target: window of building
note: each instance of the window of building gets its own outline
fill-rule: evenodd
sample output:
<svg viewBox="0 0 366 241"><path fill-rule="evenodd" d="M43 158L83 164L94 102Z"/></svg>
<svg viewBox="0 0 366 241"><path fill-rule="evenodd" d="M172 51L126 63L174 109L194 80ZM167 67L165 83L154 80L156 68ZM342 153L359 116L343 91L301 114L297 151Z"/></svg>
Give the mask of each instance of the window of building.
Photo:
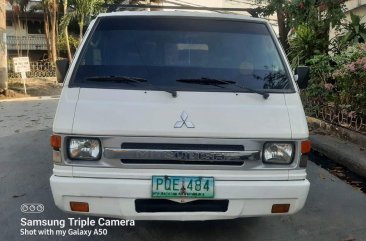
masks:
<svg viewBox="0 0 366 241"><path fill-rule="evenodd" d="M38 21L28 21L28 34L44 34L44 27L42 23Z"/></svg>

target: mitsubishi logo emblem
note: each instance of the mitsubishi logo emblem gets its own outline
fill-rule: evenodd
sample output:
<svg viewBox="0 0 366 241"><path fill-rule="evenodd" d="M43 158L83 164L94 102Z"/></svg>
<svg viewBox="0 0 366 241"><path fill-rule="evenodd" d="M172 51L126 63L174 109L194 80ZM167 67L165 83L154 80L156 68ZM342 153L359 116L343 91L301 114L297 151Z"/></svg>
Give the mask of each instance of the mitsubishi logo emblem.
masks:
<svg viewBox="0 0 366 241"><path fill-rule="evenodd" d="M193 123L189 121L188 120L188 115L184 110L180 116L181 120L178 120L175 124L174 128L179 128L183 127L184 124L187 128L193 128L195 127Z"/></svg>

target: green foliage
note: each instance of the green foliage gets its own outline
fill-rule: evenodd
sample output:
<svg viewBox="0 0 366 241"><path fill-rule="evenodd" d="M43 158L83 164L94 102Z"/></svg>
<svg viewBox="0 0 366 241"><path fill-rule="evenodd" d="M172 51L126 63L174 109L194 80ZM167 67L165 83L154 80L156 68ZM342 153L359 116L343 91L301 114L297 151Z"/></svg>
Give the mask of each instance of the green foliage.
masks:
<svg viewBox="0 0 366 241"><path fill-rule="evenodd" d="M313 26L319 29L323 29L324 28L329 29L330 26L334 27L335 26L341 24L341 20L345 17L344 12L345 9L344 0L295 0L291 1L288 1L290 5L289 11L291 16L293 17L291 21L293 26L305 23L309 26Z"/></svg>
<svg viewBox="0 0 366 241"><path fill-rule="evenodd" d="M307 63L311 68L311 82L309 87L304 91L303 96L315 100L319 103L333 102L338 105L350 105L355 112L365 115L366 113L366 44L358 44L348 47L346 50L342 51L338 55L330 56L325 54L317 55L307 61Z"/></svg>
<svg viewBox="0 0 366 241"><path fill-rule="evenodd" d="M339 102L342 104L351 104L355 109L357 111L363 114L366 114L366 44L359 44L350 47L334 60L337 62L338 68L333 72L333 76L336 81L336 84L338 91Z"/></svg>
<svg viewBox="0 0 366 241"><path fill-rule="evenodd" d="M70 7L70 11L65 15L61 19L60 24L60 28L63 29L73 21L77 22L79 26L79 39L81 40L83 36L83 32L84 28L91 20L95 16L102 12L109 12L113 11L124 10L117 6L124 4L139 4L142 0L69 0L68 4ZM159 2L163 0L151 0L151 2Z"/></svg>
<svg viewBox="0 0 366 241"><path fill-rule="evenodd" d="M66 53L67 51L65 35L63 34L59 36L57 46L59 51L64 52ZM71 35L70 34L68 40L69 38L70 47L72 52L75 52L79 44L79 40L75 36Z"/></svg>
<svg viewBox="0 0 366 241"><path fill-rule="evenodd" d="M356 15L351 12L350 14L351 18L351 21L345 24L343 28L344 32L344 33L340 40L341 45L346 47L349 45L360 43L364 43L366 39L366 25L365 23L361 23L361 17L357 15Z"/></svg>
<svg viewBox="0 0 366 241"><path fill-rule="evenodd" d="M73 11L69 12L63 16L59 25L62 30L63 31L70 23L73 20L77 21L77 22L79 26L79 41L81 41L83 37L84 27L85 25L89 23L92 17L93 16L97 14L101 11L101 6L104 2L104 0L71 0L68 2L72 9L73 7Z"/></svg>
<svg viewBox="0 0 366 241"><path fill-rule="evenodd" d="M263 3L267 4L266 6L261 8L262 16L268 16L274 14L281 14L284 18L284 22L282 25L279 20L279 27L284 26L286 28L279 31L281 39L289 32L291 28L301 32L292 42L293 46L290 45L289 51L293 52L290 55L291 62L304 62L304 60L319 52L322 53L327 53L329 44L329 30L331 26L341 25L341 21L345 16L344 11L345 7L344 0L274 0L257 0L258 3ZM305 57L301 57L300 54L294 54L294 49L304 49L307 47L308 51L302 51L310 54ZM303 48L299 44L303 43ZM288 44L282 42L283 45ZM292 55L294 59L291 59Z"/></svg>
<svg viewBox="0 0 366 241"><path fill-rule="evenodd" d="M365 44L355 44L357 45L350 46L344 50L339 54L332 57L337 64L338 66L342 66L352 62L354 62L358 59L364 57L365 53Z"/></svg>
<svg viewBox="0 0 366 241"><path fill-rule="evenodd" d="M297 27L298 25L305 24L309 26L324 27L335 26L341 24L341 20L345 17L344 13L345 7L344 0L291 0L293 1L285 0L258 0L255 2L266 4L266 6L261 8L262 16L268 16L274 14L279 10L284 12L287 17L287 22L290 27Z"/></svg>
<svg viewBox="0 0 366 241"><path fill-rule="evenodd" d="M317 39L316 34L314 31L305 25L299 25L296 30L289 40L289 44L290 46L288 56L291 61L293 67L300 65L304 65L307 59L311 58L316 52L319 52L319 46L323 39Z"/></svg>
<svg viewBox="0 0 366 241"><path fill-rule="evenodd" d="M334 67L330 65L333 61L333 60L329 55L325 54L319 54L315 55L306 61L306 65L310 66L311 73L311 79L313 83L318 84L325 84L329 82L332 78L332 74L334 70Z"/></svg>
<svg viewBox="0 0 366 241"><path fill-rule="evenodd" d="M334 86L332 83L332 74L335 69L331 65L332 60L330 56L326 54L316 54L310 59L306 61L306 65L310 66L310 77L311 77L308 88L301 93L302 97L306 100L310 100L316 103L325 103L330 101L334 101ZM322 107L318 105L310 105L307 109L308 114L312 115L317 112ZM308 108L311 107L311 109Z"/></svg>

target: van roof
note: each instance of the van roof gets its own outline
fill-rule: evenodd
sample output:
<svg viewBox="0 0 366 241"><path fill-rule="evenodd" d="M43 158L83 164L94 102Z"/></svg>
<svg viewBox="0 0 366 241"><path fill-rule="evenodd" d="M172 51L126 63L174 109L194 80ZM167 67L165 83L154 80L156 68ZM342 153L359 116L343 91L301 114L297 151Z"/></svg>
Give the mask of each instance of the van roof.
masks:
<svg viewBox="0 0 366 241"><path fill-rule="evenodd" d="M166 17L191 17L208 18L216 19L239 20L245 20L253 22L268 22L267 20L260 18L258 18L236 14L217 13L205 12L183 11L118 11L120 12L102 13L97 16L99 17L97 18L102 17L125 16L140 16L161 17L159 16Z"/></svg>

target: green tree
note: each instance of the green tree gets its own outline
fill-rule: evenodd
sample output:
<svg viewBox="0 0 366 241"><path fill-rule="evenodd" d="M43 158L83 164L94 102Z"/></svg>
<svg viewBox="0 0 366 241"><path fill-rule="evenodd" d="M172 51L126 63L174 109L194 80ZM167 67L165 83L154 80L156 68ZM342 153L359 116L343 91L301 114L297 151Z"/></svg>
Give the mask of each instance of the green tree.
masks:
<svg viewBox="0 0 366 241"><path fill-rule="evenodd" d="M291 4L289 1L283 0L257 0L257 3L263 4L267 5L264 7L260 7L259 9L260 15L265 16L269 16L275 14L277 15L277 19L279 31L279 39L283 47L284 47L286 51L289 47L289 45L287 39L288 32L289 32L291 28L290 21L291 18L289 14L291 13L290 8Z"/></svg>
<svg viewBox="0 0 366 241"><path fill-rule="evenodd" d="M63 30L65 42L67 54L69 61L70 63L73 57L71 52L70 45L68 29L68 24L64 24L63 27L62 32ZM63 8L64 16L68 16L68 0L64 0L63 3Z"/></svg>
<svg viewBox="0 0 366 241"><path fill-rule="evenodd" d="M71 21L77 21L79 28L79 43L83 37L84 26L88 24L92 17L102 12L106 12L126 10L120 5L129 4L138 4L146 1L140 0L64 0L63 3L64 15L61 21L60 26L66 39L66 44L68 51L68 58L70 59L72 58L71 54L70 47L67 40L68 38L68 26ZM150 0L151 3L158 3L164 0ZM68 11L69 8L72 11Z"/></svg>
<svg viewBox="0 0 366 241"><path fill-rule="evenodd" d="M299 25L304 25L310 28L314 33L316 39L321 40L317 42L317 48L322 52L327 52L329 44L329 32L330 28L341 24L341 20L345 17L344 13L345 3L344 5L345 0L294 0L290 1L286 0L257 0L257 2L267 4L261 8L261 14L264 16L268 16L273 14L277 14L280 40L285 49L289 50L288 35L291 29L296 29Z"/></svg>
<svg viewBox="0 0 366 241"><path fill-rule="evenodd" d="M37 5L33 5L31 11L39 11L39 10L43 11L44 22L44 26L47 45L48 48L49 60L53 62L53 63L56 62L57 58L57 45L56 47L57 40L57 36L58 16L58 12L59 0L40 0Z"/></svg>
<svg viewBox="0 0 366 241"><path fill-rule="evenodd" d="M96 7L103 3L103 0L70 0L70 4L73 9L74 10L66 14L64 19L65 23L63 24L67 24L73 19L77 21L79 26L79 41L81 41L83 37L83 32L85 24L90 21L90 19L93 15L97 13L96 11Z"/></svg>

